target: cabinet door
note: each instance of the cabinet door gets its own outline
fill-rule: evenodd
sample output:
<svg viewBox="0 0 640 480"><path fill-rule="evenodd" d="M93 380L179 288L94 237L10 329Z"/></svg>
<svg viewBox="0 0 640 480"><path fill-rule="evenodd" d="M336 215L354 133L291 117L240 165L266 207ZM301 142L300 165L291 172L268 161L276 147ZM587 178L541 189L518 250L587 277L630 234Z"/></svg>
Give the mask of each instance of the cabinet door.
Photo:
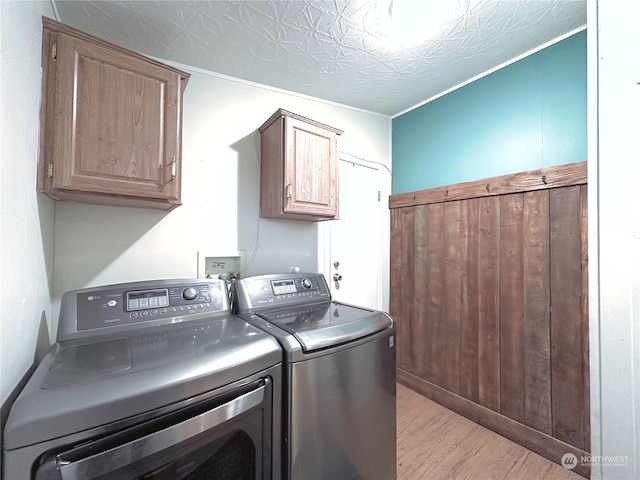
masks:
<svg viewBox="0 0 640 480"><path fill-rule="evenodd" d="M181 80L178 74L145 62L61 33L58 38L56 66L55 104L53 170L53 188L179 201L180 149L180 96Z"/></svg>
<svg viewBox="0 0 640 480"><path fill-rule="evenodd" d="M338 180L337 157L337 137L335 133L301 121L297 119L285 117L285 144L287 151L285 155L284 182L284 211L288 213L300 213L331 217L336 217L338 210L337 185Z"/></svg>

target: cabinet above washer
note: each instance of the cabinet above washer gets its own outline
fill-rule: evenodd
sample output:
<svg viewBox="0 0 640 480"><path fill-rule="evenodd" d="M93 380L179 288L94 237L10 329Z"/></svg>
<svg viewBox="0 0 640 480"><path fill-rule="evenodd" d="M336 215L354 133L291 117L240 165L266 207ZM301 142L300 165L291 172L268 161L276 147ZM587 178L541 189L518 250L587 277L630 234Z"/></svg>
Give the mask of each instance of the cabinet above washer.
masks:
<svg viewBox="0 0 640 480"><path fill-rule="evenodd" d="M43 17L43 43L42 47L43 93L41 112L41 146L37 189L57 200L99 204L172 210L181 203L181 148L182 98L189 74Z"/></svg>
<svg viewBox="0 0 640 480"><path fill-rule="evenodd" d="M261 173L260 216L267 218L279 218L312 221L332 220L338 218L339 210L338 153L337 138L343 131L279 108L259 129L261 140Z"/></svg>

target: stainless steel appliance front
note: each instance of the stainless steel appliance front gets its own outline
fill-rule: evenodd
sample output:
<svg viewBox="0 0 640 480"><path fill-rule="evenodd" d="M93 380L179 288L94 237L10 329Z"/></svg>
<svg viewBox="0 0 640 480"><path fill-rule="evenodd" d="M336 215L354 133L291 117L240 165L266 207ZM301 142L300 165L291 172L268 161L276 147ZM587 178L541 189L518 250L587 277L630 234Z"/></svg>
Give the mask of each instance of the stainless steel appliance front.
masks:
<svg viewBox="0 0 640 480"><path fill-rule="evenodd" d="M331 301L324 276L317 274L285 274L245 278L235 283L236 308L248 321L270 333L279 340L285 351L284 412L284 462L285 478L296 480L314 479L337 479L390 480L396 477L396 402L394 326L392 320L382 312Z"/></svg>
<svg viewBox="0 0 640 480"><path fill-rule="evenodd" d="M80 442L72 442L66 451L55 448L39 457L34 480L141 479L203 480L214 478L232 478L240 480L271 478L271 435L272 382L266 377L238 387L224 395L215 396L169 413L157 413L155 417L145 421L140 416L138 424Z"/></svg>

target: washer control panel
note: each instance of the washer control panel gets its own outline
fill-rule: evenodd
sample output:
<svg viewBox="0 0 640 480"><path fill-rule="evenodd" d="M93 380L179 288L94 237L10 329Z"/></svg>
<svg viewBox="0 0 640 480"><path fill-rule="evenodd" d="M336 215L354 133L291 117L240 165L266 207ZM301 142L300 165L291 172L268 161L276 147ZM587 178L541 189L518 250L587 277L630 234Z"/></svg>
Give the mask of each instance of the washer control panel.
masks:
<svg viewBox="0 0 640 480"><path fill-rule="evenodd" d="M274 296L285 295L298 295L302 296L306 294L314 294L320 291L320 286L317 278L312 277L310 278L307 277L303 278L290 278L279 280L271 280L272 292Z"/></svg>
<svg viewBox="0 0 640 480"><path fill-rule="evenodd" d="M78 290L66 293L62 300L58 336L72 337L77 333L86 332L95 335L102 329L113 331L115 326L132 328L137 323L155 321L159 324L180 322L197 314L230 313L230 307L226 284L220 280L189 279L172 281L166 280L155 282L139 282Z"/></svg>
<svg viewBox="0 0 640 480"><path fill-rule="evenodd" d="M263 308L281 305L300 304L330 300L330 294L324 275L315 273L296 273L290 274L266 275L251 277L235 282L237 308L241 312L254 311Z"/></svg>

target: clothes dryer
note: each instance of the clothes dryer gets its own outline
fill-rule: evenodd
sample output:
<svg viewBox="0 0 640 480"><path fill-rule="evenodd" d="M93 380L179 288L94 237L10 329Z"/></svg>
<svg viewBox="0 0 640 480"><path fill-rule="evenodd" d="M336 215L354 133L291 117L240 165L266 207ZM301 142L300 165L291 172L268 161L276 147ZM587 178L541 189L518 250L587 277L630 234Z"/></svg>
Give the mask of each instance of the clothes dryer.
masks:
<svg viewBox="0 0 640 480"><path fill-rule="evenodd" d="M219 280L188 279L141 282L105 286L72 291L63 295L56 343L35 371L12 406L4 431L2 477L7 480L171 479L197 480L215 478L254 479L281 479L281 413L282 350L274 338L231 313L226 284Z"/></svg>

